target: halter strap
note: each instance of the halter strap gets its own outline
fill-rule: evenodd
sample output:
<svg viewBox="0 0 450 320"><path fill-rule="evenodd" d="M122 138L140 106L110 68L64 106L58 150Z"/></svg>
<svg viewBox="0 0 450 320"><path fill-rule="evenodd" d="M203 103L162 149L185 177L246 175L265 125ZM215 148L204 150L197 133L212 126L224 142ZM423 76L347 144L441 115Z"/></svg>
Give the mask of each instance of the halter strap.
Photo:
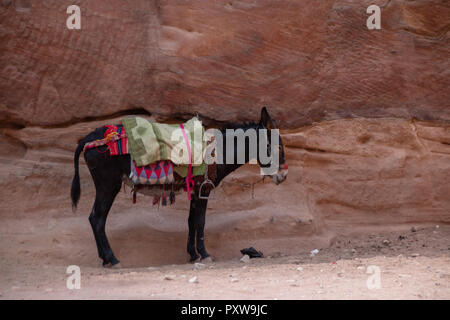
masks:
<svg viewBox="0 0 450 320"><path fill-rule="evenodd" d="M192 172L192 167L191 150L188 138L185 130L183 125L181 123L180 126L185 140L186 142L188 153L189 158L189 162L188 173L186 177L186 188L188 195L188 199L191 200L191 191L194 187L194 182Z"/></svg>

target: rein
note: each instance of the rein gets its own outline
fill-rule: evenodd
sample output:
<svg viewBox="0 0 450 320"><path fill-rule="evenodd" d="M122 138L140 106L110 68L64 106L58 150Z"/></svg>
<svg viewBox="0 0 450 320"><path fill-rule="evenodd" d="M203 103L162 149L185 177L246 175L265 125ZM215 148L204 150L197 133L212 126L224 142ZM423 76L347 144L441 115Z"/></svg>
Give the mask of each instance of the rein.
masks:
<svg viewBox="0 0 450 320"><path fill-rule="evenodd" d="M265 179L266 176L263 176L262 178L254 182L245 182L241 180L236 178L232 178L233 182L235 182L239 184L244 187L250 187L251 189L251 199L253 199L255 198L254 193L254 188L256 184L263 183Z"/></svg>
<svg viewBox="0 0 450 320"><path fill-rule="evenodd" d="M253 199L255 198L254 193L254 188L256 184L263 183L266 177L267 176L263 176L262 178L254 182L246 182L236 178L232 178L233 181L238 183L239 184L244 187L250 187L251 189L251 198ZM286 163L281 166L281 169L287 170L288 168L288 164Z"/></svg>

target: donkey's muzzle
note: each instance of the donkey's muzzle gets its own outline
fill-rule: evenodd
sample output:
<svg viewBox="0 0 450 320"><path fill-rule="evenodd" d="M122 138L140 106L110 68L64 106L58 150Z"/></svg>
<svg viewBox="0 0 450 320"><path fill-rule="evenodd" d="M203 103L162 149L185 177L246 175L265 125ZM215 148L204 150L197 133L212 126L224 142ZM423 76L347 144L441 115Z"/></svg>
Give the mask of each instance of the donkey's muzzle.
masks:
<svg viewBox="0 0 450 320"><path fill-rule="evenodd" d="M275 184L278 185L281 183L285 180L286 180L288 171L288 165L289 164L285 163L280 168L277 173L272 176L272 179Z"/></svg>

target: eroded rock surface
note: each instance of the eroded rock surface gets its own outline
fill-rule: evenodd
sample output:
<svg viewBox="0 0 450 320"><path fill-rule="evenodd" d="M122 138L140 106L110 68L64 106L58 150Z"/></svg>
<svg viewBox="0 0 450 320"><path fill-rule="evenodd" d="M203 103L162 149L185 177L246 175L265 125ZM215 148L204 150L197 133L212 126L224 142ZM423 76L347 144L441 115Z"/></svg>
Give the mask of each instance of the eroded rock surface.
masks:
<svg viewBox="0 0 450 320"><path fill-rule="evenodd" d="M66 29L68 1L2 0L0 4L0 193L0 216L5 219L31 217L72 218L69 193L73 170L73 154L78 140L96 127L118 121L126 114L141 114L160 121L186 119L198 112L207 125L257 119L261 106L266 104L282 128L289 165L289 175L286 182L277 187L268 182L256 186L254 200L249 188L237 182L258 180L258 169L245 167L225 181L210 206L207 226L211 247L227 241L267 240L319 234L325 230L349 230L358 225L388 225L405 223L450 222L450 146L449 7L446 1L313 0L307 1L123 1L119 0L77 1L82 11L82 30ZM168 214L155 214L142 196L132 208L129 192L120 194L111 213L152 212L139 218L154 229L153 236L162 238L174 231L174 238L184 243L188 204L182 195ZM82 159L81 164L82 193L79 211L87 215L92 206L94 195L93 184ZM382 30L369 31L366 27L366 7L377 3L382 9ZM120 230L116 236L128 240L127 227L113 221ZM144 227L138 235L145 241L148 230Z"/></svg>
<svg viewBox="0 0 450 320"><path fill-rule="evenodd" d="M68 1L11 0L0 3L0 119L19 125L62 125L129 112L148 112L160 119L191 116L197 112L206 118L222 121L251 120L263 104L268 105L284 127L297 127L314 121L358 116L433 119L450 119L449 34L450 9L446 1L363 0L253 1L154 1L140 0L125 2L120 0L78 1L82 14L81 30L67 30L66 25ZM366 8L374 3L381 7L382 30L368 31Z"/></svg>

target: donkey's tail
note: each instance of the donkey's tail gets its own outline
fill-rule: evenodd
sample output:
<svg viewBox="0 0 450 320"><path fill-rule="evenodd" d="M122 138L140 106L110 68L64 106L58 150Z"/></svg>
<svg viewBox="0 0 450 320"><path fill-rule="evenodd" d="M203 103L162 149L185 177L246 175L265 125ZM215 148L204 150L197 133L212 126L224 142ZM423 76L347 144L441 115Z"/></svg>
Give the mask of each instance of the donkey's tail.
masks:
<svg viewBox="0 0 450 320"><path fill-rule="evenodd" d="M79 144L76 149L74 156L74 166L75 172L74 177L72 182L71 191L72 207L72 211L75 212L77 207L78 202L80 198L81 190L80 186L79 167L79 157L84 148L86 141L83 139Z"/></svg>

